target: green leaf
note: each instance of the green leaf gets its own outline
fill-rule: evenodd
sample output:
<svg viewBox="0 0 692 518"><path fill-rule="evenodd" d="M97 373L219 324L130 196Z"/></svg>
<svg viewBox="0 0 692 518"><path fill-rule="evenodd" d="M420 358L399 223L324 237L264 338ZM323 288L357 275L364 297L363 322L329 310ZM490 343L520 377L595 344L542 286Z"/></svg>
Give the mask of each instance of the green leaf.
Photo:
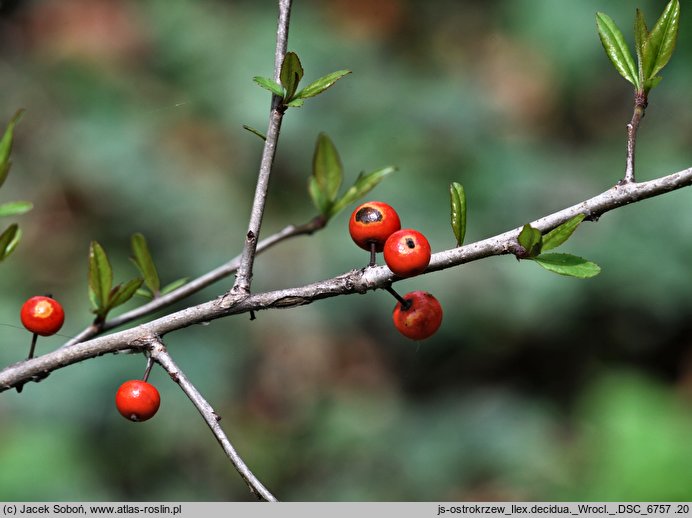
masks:
<svg viewBox="0 0 692 518"><path fill-rule="evenodd" d="M321 93L333 85L337 81L346 75L352 72L349 70L340 70L324 76L313 82L297 93L295 97L298 99L303 99L313 97Z"/></svg>
<svg viewBox="0 0 692 518"><path fill-rule="evenodd" d="M466 231L466 198L464 189L462 185L456 182L452 182L450 185L450 189L451 221L451 225L457 242L457 246L461 246L463 243Z"/></svg>
<svg viewBox="0 0 692 518"><path fill-rule="evenodd" d="M618 72L627 80L633 84L635 88L640 89L639 78L635 67L634 60L627 46L622 33L613 20L606 14L599 12L596 16L597 26L600 39L606 53Z"/></svg>
<svg viewBox="0 0 692 518"><path fill-rule="evenodd" d="M16 248L23 234L21 229L17 228L11 241L6 245L3 259L9 256Z"/></svg>
<svg viewBox="0 0 692 518"><path fill-rule="evenodd" d="M144 281L142 278L135 278L123 284L119 284L110 291L107 307L108 312L109 311L114 308L123 304L132 298L137 291L142 285Z"/></svg>
<svg viewBox="0 0 692 518"><path fill-rule="evenodd" d="M243 125L243 128L250 132L254 134L263 140L266 141L266 135L262 132L254 128L247 125Z"/></svg>
<svg viewBox="0 0 692 518"><path fill-rule="evenodd" d="M517 239L519 244L524 250L521 258L532 258L540 254L542 245L542 236L539 230L525 223Z"/></svg>
<svg viewBox="0 0 692 518"><path fill-rule="evenodd" d="M0 139L0 187L4 184L11 166L11 162L9 159L12 148L14 133L14 129L16 124L21 118L25 110L19 109L10 120L3 135L2 139Z"/></svg>
<svg viewBox="0 0 692 518"><path fill-rule="evenodd" d="M637 7L635 17L635 46L638 62L638 76L640 85L644 85L646 80L644 71L648 69L651 58L650 45L648 45L649 33L644 17L641 11Z"/></svg>
<svg viewBox="0 0 692 518"><path fill-rule="evenodd" d="M302 99L294 98L293 100L286 104L286 106L291 107L302 107L304 103L304 100Z"/></svg>
<svg viewBox="0 0 692 518"><path fill-rule="evenodd" d="M253 81L263 88L278 96L279 97L283 98L284 94L284 88L271 79L259 76L253 77Z"/></svg>
<svg viewBox="0 0 692 518"><path fill-rule="evenodd" d="M541 250L544 251L556 248L569 239L569 238L583 220L585 216L584 214L579 214L547 233L543 237Z"/></svg>
<svg viewBox="0 0 692 518"><path fill-rule="evenodd" d="M144 288L139 288L141 289L136 290L135 294L138 296L151 300L155 297L153 295L148 289Z"/></svg>
<svg viewBox="0 0 692 518"><path fill-rule="evenodd" d="M324 195L320 188L319 184L314 176L310 176L308 184L308 190L313 203L321 215L327 217L332 209L333 204Z"/></svg>
<svg viewBox="0 0 692 518"><path fill-rule="evenodd" d="M168 284L161 289L161 294L164 295L173 291L183 286L188 282L188 278L182 278L174 281Z"/></svg>
<svg viewBox="0 0 692 518"><path fill-rule="evenodd" d="M550 253L548 254L541 254L532 259L538 264L549 271L562 275L580 278L590 278L599 274L601 270L597 264L574 255L558 253Z"/></svg>
<svg viewBox="0 0 692 518"><path fill-rule="evenodd" d="M333 204L329 213L329 218L333 217L347 206L361 198L375 187L387 176L397 170L394 166L387 166L368 173L361 172L352 186L346 191L342 197Z"/></svg>
<svg viewBox="0 0 692 518"><path fill-rule="evenodd" d="M647 81L645 85L645 89L647 92L656 87L661 81L663 79L662 76L656 76L651 79Z"/></svg>
<svg viewBox="0 0 692 518"><path fill-rule="evenodd" d="M26 201L16 201L12 202L8 202L0 205L0 217L3 217L23 214L29 211L33 208L33 203Z"/></svg>
<svg viewBox="0 0 692 518"><path fill-rule="evenodd" d="M324 198L331 203L335 201L343 180L343 167L337 149L329 137L324 133L320 133L318 136L313 157L313 176Z"/></svg>
<svg viewBox="0 0 692 518"><path fill-rule="evenodd" d="M145 237L140 233L134 233L131 238L131 246L134 256L133 261L142 275L144 284L156 295L160 289L160 282L157 270L150 253Z"/></svg>
<svg viewBox="0 0 692 518"><path fill-rule="evenodd" d="M21 237L21 231L17 224L11 224L0 236L0 261L1 261L8 257L16 247Z"/></svg>
<svg viewBox="0 0 692 518"><path fill-rule="evenodd" d="M108 310L108 304L112 285L113 277L111 265L105 252L101 245L97 241L92 241L89 250L89 265L88 274L89 296L95 313L101 317L104 317Z"/></svg>
<svg viewBox="0 0 692 518"><path fill-rule="evenodd" d="M280 80L286 92L284 98L285 103L288 103L293 100L299 83L303 76L303 69L300 61L297 55L293 52L289 52L285 55L280 72Z"/></svg>
<svg viewBox="0 0 692 518"><path fill-rule="evenodd" d="M644 56L648 58L645 61L644 74L645 82L649 83L649 90L652 86L651 83L670 60L675 47L679 27L680 7L679 0L671 0L666 6L662 14L651 31L647 40L647 48Z"/></svg>

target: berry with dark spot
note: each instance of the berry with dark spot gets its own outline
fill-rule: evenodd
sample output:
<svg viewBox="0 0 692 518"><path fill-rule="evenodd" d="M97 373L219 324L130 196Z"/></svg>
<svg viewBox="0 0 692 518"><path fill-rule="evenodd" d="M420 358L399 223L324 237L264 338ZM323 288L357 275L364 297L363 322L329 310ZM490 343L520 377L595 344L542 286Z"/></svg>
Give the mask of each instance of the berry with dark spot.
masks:
<svg viewBox="0 0 692 518"><path fill-rule="evenodd" d="M399 217L396 211L389 205L383 202L375 201L371 201L362 204L355 209L352 214L349 221L349 232L354 242L360 247L371 252L373 245L376 252L382 252L385 242L390 235L400 229L401 225Z"/></svg>
<svg viewBox="0 0 692 518"><path fill-rule="evenodd" d="M393 273L401 277L410 277L423 272L427 267L430 261L431 255L431 248L429 242L422 233L412 229L402 229L390 235L384 246L384 258L387 265Z"/></svg>

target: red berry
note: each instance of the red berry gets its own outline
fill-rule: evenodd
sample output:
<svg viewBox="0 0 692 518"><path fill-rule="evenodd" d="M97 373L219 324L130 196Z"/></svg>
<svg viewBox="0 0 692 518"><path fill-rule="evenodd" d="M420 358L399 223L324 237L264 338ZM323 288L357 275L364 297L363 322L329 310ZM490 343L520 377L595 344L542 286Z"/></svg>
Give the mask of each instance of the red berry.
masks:
<svg viewBox="0 0 692 518"><path fill-rule="evenodd" d="M430 261L431 255L431 249L428 241L422 233L412 229L402 229L390 235L386 241L384 247L384 258L386 263L392 272L401 277L408 277L416 275L424 271L427 267Z"/></svg>
<svg viewBox="0 0 692 518"><path fill-rule="evenodd" d="M49 336L58 332L63 325L65 316L62 306L55 300L46 296L35 296L28 299L23 305L20 312L20 316L22 323L26 329L33 333L43 336Z"/></svg>
<svg viewBox="0 0 692 518"><path fill-rule="evenodd" d="M371 201L362 204L355 209L352 214L349 221L349 232L354 242L360 247L366 250L370 250L373 242L377 252L382 252L384 244L388 237L394 232L400 229L401 225L399 217L395 210L389 205L385 203L377 201Z"/></svg>
<svg viewBox="0 0 692 518"><path fill-rule="evenodd" d="M137 422L148 420L156 414L160 404L160 396L158 391L154 386L147 382L142 380L130 380L123 383L117 391L115 399L117 409L122 416L132 421Z"/></svg>
<svg viewBox="0 0 692 518"><path fill-rule="evenodd" d="M423 291L414 291L405 295L403 299L409 303L409 308L404 308L400 302L395 306L393 313L393 318L394 324L401 334L413 340L422 340L431 336L437 331L441 324L443 313L442 308L439 302L434 296L427 292Z"/></svg>

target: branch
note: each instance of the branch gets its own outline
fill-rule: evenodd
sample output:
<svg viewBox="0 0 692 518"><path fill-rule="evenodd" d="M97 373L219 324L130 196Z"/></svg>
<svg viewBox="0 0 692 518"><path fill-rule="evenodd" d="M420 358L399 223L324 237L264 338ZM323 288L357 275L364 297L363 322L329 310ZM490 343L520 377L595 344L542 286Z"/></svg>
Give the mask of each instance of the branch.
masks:
<svg viewBox="0 0 692 518"><path fill-rule="evenodd" d="M155 298L149 302L103 323L99 326L91 325L65 343L62 347L69 347L105 332L123 325L169 306L183 299L236 272L240 263L241 256L238 255L226 263L206 273L171 292ZM324 218L317 216L310 221L300 225L288 225L278 232L260 241L256 249L256 254L260 254L271 247L287 239L303 235L310 235L326 226Z"/></svg>
<svg viewBox="0 0 692 518"><path fill-rule="evenodd" d="M279 96L273 94L272 99L272 105L269 123L262 155L260 167L250 219L235 283L232 289L233 293L249 293L251 283L254 260L265 206L271 171L273 164L283 116L285 109ZM280 70L286 53L291 5L291 0L280 0L274 67L274 81L280 84Z"/></svg>
<svg viewBox="0 0 692 518"><path fill-rule="evenodd" d="M276 497L260 482L244 462L235 449L219 424L221 418L175 363L167 351L164 344L158 339L152 337L150 345L150 357L167 371L172 380L176 382L198 410L233 465L251 490L258 498L267 501L277 501Z"/></svg>
<svg viewBox="0 0 692 518"><path fill-rule="evenodd" d="M631 121L627 125L626 167L625 176L620 183L629 183L635 181L635 149L638 129L642 119L645 114L645 110L647 106L647 97L646 92L635 92L635 104Z"/></svg>
<svg viewBox="0 0 692 518"><path fill-rule="evenodd" d="M0 371L0 392L30 381L38 381L44 378L52 371L86 359L122 350L142 348L151 335L162 336L167 333L189 326L236 314L265 309L294 307L304 305L320 299L386 288L399 279L385 266L375 266L347 272L334 278L299 287L250 295L229 293L217 299L173 313L133 328L97 338L11 365ZM585 214L588 220L595 221L605 213L626 205L692 185L692 167L648 182L619 184L594 197L529 223L544 233L561 224L578 214ZM518 227L504 233L473 243L433 254L428 268L423 274L446 269L491 256L510 254L522 227Z"/></svg>

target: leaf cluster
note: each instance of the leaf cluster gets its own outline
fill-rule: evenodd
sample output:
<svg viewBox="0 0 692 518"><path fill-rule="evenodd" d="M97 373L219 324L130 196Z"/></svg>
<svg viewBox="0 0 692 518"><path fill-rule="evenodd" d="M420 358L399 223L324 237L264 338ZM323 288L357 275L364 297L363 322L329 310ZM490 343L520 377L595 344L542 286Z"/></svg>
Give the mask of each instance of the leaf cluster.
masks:
<svg viewBox="0 0 692 518"><path fill-rule="evenodd" d="M347 206L356 201L369 192L387 176L397 170L392 166L388 166L365 173L361 172L353 184L339 197L339 192L343 181L344 173L342 163L338 152L332 140L324 133L320 133L317 139L313 156L312 167L312 174L309 178L308 185L309 193L313 203L318 210L322 218L327 222Z"/></svg>
<svg viewBox="0 0 692 518"><path fill-rule="evenodd" d="M601 270L597 264L572 254L560 253L544 253L547 251L557 248L570 238L576 229L584 219L584 214L578 214L544 235L537 229L526 223L517 237L518 247L516 254L518 259L530 259L547 270L559 274L579 278L589 278L598 275Z"/></svg>
<svg viewBox="0 0 692 518"><path fill-rule="evenodd" d="M618 72L628 81L633 84L637 92L645 95L663 79L658 74L670 60L675 47L679 27L680 9L679 0L670 0L651 31L647 27L644 16L640 10L636 10L634 29L635 41L635 49L638 62L636 66L633 57L621 31L615 22L606 14L601 12L597 13L596 18L598 33L602 44L607 55Z"/></svg>
<svg viewBox="0 0 692 518"><path fill-rule="evenodd" d="M305 99L313 97L320 94L330 87L337 81L352 71L348 70L339 70L326 75L309 84L300 90L298 90L299 84L303 77L304 73L303 67L297 54L293 52L288 52L285 56L280 71L280 84L269 78L258 76L252 78L256 83L269 91L280 99L280 104L285 107L299 107L303 105Z"/></svg>
<svg viewBox="0 0 692 518"><path fill-rule="evenodd" d="M184 284L188 279L179 279L161 288L158 272L151 255L145 237L140 233L135 233L131 238L132 261L139 272L141 276L113 286L113 269L104 248L96 241L91 242L89 250L89 257L88 280L89 296L92 306L92 311L96 316L96 323L103 322L111 310L126 303L136 294L151 299L170 292Z"/></svg>
<svg viewBox="0 0 692 518"><path fill-rule="evenodd" d="M14 130L17 123L22 117L24 110L20 108L10 120L0 141L0 187L2 187L8 176L12 163L10 156L12 149L14 137ZM17 223L11 223L0 235L0 261L6 259L16 248L21 238L22 233ZM23 214L29 211L33 208L33 203L26 201L13 201L0 204L0 217L9 217Z"/></svg>

